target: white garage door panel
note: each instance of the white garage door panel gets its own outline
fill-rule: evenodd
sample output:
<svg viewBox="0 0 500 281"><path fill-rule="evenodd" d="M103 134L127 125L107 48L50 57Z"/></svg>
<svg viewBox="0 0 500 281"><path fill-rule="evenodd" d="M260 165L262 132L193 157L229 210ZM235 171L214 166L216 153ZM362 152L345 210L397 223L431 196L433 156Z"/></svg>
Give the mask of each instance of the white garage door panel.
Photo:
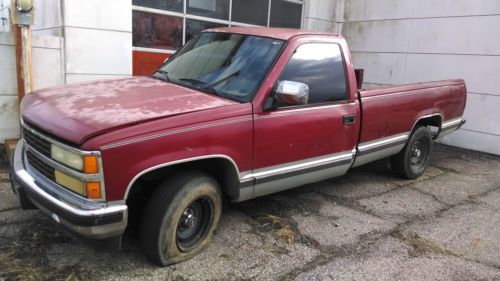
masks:
<svg viewBox="0 0 500 281"><path fill-rule="evenodd" d="M130 75L132 68L132 34L123 32L98 30L94 29L76 28L68 27L65 29L66 35L66 69L68 74L115 74Z"/></svg>
<svg viewBox="0 0 500 281"><path fill-rule="evenodd" d="M488 134L479 133L465 130L459 130L443 138L442 142L449 145L456 146L464 148L500 155L500 146L498 145L500 142L500 136Z"/></svg>
<svg viewBox="0 0 500 281"><path fill-rule="evenodd" d="M0 96L5 95L17 95L16 73L15 58L15 50L14 46L6 45L0 45L0 56L1 60L0 67L0 73L1 77L0 84Z"/></svg>
<svg viewBox="0 0 500 281"><path fill-rule="evenodd" d="M409 47L409 52L415 53L440 53L473 54L500 55L500 37L498 27L500 27L500 15L498 16L464 17L444 18L415 19L412 26ZM399 37L400 40L404 41L404 37Z"/></svg>
<svg viewBox="0 0 500 281"><path fill-rule="evenodd" d="M496 0L419 0L415 2L415 8L413 14L414 17L435 17L458 16L483 15L492 14L500 14L500 1Z"/></svg>
<svg viewBox="0 0 500 281"><path fill-rule="evenodd" d="M395 19L410 18L412 11L413 1L389 0L380 0L376 1L370 0L349 0L345 2L345 20L348 21L376 20L385 19Z"/></svg>
<svg viewBox="0 0 500 281"><path fill-rule="evenodd" d="M364 76L364 80L367 84L371 82L394 85L403 83L403 78L406 54L382 53L353 53L352 56L355 68L365 68Z"/></svg>
<svg viewBox="0 0 500 281"><path fill-rule="evenodd" d="M63 84L62 68L61 61L61 51L57 49L33 48L32 52L33 64L32 62L33 76L33 89L36 90L49 87L57 86Z"/></svg>
<svg viewBox="0 0 500 281"><path fill-rule="evenodd" d="M64 16L65 26L82 27L125 31L132 32L132 12L131 1L115 0L108 0L104 1L100 0L87 0L83 1L65 1L63 6L64 8Z"/></svg>
<svg viewBox="0 0 500 281"><path fill-rule="evenodd" d="M0 96L0 144L6 139L15 138L19 137L19 117L18 108L17 96Z"/></svg>
<svg viewBox="0 0 500 281"><path fill-rule="evenodd" d="M461 78L465 79L467 86L467 90L470 92L495 94L500 96L500 56L476 56L452 55L417 54L408 54L407 66L405 79L405 83L420 82L434 80L438 80L456 78Z"/></svg>
<svg viewBox="0 0 500 281"><path fill-rule="evenodd" d="M342 34L347 40L351 51L391 52L406 52L407 48L408 38L410 30L410 20L391 20L388 21L351 22L343 24Z"/></svg>
<svg viewBox="0 0 500 281"><path fill-rule="evenodd" d="M500 118L500 96L473 94L469 93L467 99L467 103L464 115L467 122L464 126L466 129L498 135L500 136L500 128L499 124Z"/></svg>

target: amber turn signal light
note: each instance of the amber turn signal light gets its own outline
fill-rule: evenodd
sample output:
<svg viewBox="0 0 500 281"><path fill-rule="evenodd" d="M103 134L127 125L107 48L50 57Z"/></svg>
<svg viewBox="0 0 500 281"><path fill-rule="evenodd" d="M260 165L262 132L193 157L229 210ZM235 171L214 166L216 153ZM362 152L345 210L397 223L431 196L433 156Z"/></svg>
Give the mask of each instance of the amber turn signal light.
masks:
<svg viewBox="0 0 500 281"><path fill-rule="evenodd" d="M101 191L100 183L98 182L87 182L86 185L86 194L88 199L101 199L102 196Z"/></svg>
<svg viewBox="0 0 500 281"><path fill-rule="evenodd" d="M89 174L93 174L98 173L98 163L97 156L93 155L86 155L84 156L83 157L83 172Z"/></svg>

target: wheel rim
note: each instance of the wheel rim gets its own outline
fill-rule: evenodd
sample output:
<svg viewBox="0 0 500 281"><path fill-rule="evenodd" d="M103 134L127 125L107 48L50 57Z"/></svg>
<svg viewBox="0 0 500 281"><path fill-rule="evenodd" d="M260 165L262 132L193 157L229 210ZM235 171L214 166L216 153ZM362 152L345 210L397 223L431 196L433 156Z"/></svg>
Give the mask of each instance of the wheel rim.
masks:
<svg viewBox="0 0 500 281"><path fill-rule="evenodd" d="M419 169L424 166L427 157L428 151L428 146L426 142L422 140L417 140L413 145L411 151L410 163L413 169Z"/></svg>
<svg viewBox="0 0 500 281"><path fill-rule="evenodd" d="M182 251L187 251L191 248L206 235L213 219L213 206L210 200L206 197L201 197L192 202L183 210L177 226L176 235L177 246Z"/></svg>

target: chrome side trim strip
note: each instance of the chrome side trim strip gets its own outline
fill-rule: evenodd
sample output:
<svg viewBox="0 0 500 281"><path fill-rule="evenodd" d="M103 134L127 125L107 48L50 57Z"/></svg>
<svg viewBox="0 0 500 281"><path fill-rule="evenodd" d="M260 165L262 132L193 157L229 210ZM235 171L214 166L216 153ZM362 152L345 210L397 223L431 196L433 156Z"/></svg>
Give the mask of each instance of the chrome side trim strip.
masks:
<svg viewBox="0 0 500 281"><path fill-rule="evenodd" d="M125 145L130 144L141 142L149 140L163 137L176 134L197 130L214 127L219 126L244 122L253 120L252 117L247 117L238 119L220 122L203 125L197 126L181 129L170 131L160 133L146 136L128 140L121 141L101 146L102 150L113 148Z"/></svg>
<svg viewBox="0 0 500 281"><path fill-rule="evenodd" d="M369 163L396 154L402 150L407 141L409 137L409 131L404 133L384 138L362 143L358 146L358 154L354 162L353 167L355 167Z"/></svg>
<svg viewBox="0 0 500 281"><path fill-rule="evenodd" d="M400 134L383 138L363 143L359 144L358 147L359 153L360 155L372 152L378 150L382 149L389 145L396 145L402 142L406 142L409 136L409 132L405 132Z"/></svg>
<svg viewBox="0 0 500 281"><path fill-rule="evenodd" d="M284 165L279 165L268 168L258 169L256 173L256 183L254 187L254 191L253 198L297 187L306 184L316 182L345 174L352 164L353 160L352 150L348 152L342 152L330 155L313 158L315 160L307 159L305 161L296 161L303 163L293 164L287 163L288 167L278 167Z"/></svg>
<svg viewBox="0 0 500 281"><path fill-rule="evenodd" d="M460 128L465 122L465 120L460 117L459 118L455 118L447 121L443 123L436 138L436 139L440 139L449 134Z"/></svg>
<svg viewBox="0 0 500 281"><path fill-rule="evenodd" d="M222 158L230 161L233 165L236 171L241 182L242 182L238 167L235 161L230 157L226 155L220 154L214 154L212 155L208 155L189 158L164 163L153 166L143 170L134 176L132 180L128 184L123 200L127 199L131 188L138 178L145 174L149 172L157 169L182 163L190 162L198 160L217 158Z"/></svg>
<svg viewBox="0 0 500 281"><path fill-rule="evenodd" d="M278 175L299 171L311 168L320 167L327 164L343 163L346 161L351 161L353 157L352 156L352 151L344 152L338 153L317 157L307 159L273 166L264 168L257 169L251 174L246 175L242 180L253 178L257 180Z"/></svg>
<svg viewBox="0 0 500 281"><path fill-rule="evenodd" d="M459 126L462 122L464 120L460 117L442 123L442 129L447 129L449 127L455 126Z"/></svg>

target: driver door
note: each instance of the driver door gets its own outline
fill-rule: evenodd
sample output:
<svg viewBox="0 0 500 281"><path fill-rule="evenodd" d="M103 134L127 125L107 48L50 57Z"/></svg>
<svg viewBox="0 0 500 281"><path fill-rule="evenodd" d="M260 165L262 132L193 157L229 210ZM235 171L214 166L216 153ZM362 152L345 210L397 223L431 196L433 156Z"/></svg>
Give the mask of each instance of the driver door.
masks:
<svg viewBox="0 0 500 281"><path fill-rule="evenodd" d="M309 88L309 98L307 104L297 105L278 102L277 107L254 115L254 139L255 148L253 177L255 178L254 195L256 197L309 183L344 174L350 167L353 161L358 133L356 124L359 120L359 105L357 101L349 98L344 64L340 45L333 43L315 43L302 43L297 47L279 77L278 81L291 81L305 83Z"/></svg>

